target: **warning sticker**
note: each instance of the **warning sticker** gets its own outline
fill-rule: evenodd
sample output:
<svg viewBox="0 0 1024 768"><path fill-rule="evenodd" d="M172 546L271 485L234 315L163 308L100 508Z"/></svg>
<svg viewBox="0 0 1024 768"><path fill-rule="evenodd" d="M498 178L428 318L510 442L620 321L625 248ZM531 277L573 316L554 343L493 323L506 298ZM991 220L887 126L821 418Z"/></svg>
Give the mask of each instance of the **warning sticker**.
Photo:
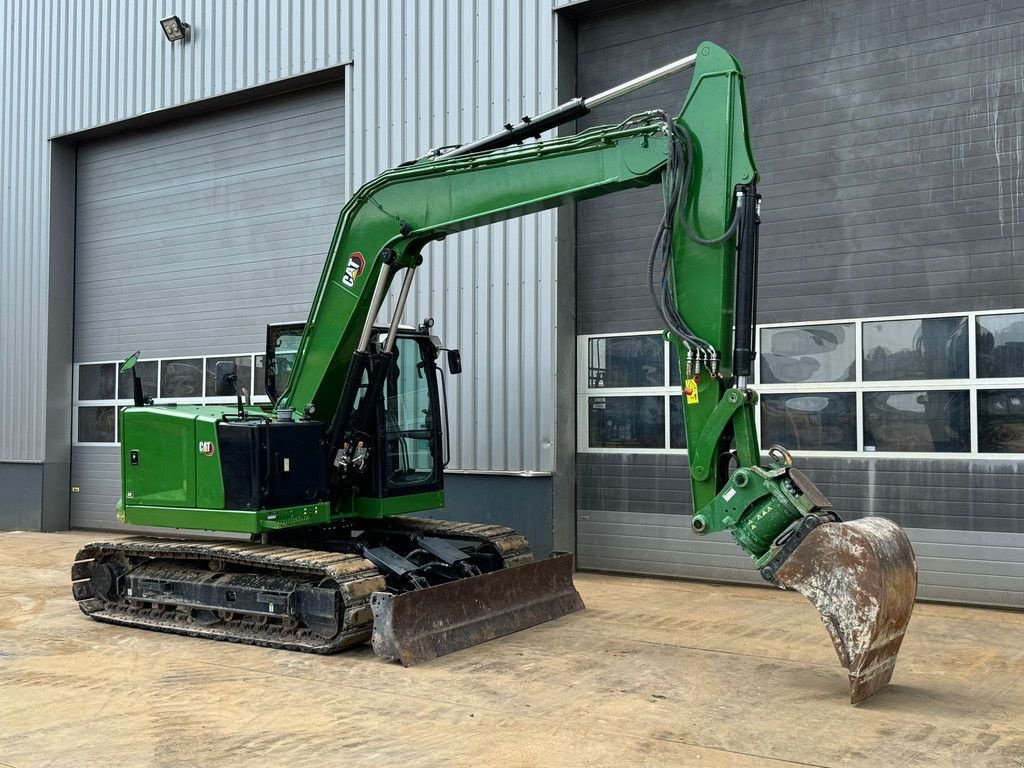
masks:
<svg viewBox="0 0 1024 768"><path fill-rule="evenodd" d="M685 381L684 392L688 406L689 405L697 404L699 401L697 379L688 379Z"/></svg>

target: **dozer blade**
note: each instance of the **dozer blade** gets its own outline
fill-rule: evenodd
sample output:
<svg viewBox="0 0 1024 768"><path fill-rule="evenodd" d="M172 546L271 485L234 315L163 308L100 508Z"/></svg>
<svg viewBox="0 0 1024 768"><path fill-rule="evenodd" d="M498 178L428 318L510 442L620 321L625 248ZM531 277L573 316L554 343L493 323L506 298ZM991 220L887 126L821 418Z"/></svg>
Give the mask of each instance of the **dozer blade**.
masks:
<svg viewBox="0 0 1024 768"><path fill-rule="evenodd" d="M917 589L917 573L915 556L906 535L899 526L884 518L870 517L854 521L825 523L811 531L777 571L776 581L805 595L817 608L830 635L842 665L848 670L852 703L861 702L879 691L889 682L900 646L910 618Z"/></svg>
<svg viewBox="0 0 1024 768"><path fill-rule="evenodd" d="M559 554L546 559L436 586L395 595L384 592L374 593L371 598L373 617L372 645L377 655L410 666L542 623L582 609L584 605L572 582L573 558L571 554Z"/></svg>

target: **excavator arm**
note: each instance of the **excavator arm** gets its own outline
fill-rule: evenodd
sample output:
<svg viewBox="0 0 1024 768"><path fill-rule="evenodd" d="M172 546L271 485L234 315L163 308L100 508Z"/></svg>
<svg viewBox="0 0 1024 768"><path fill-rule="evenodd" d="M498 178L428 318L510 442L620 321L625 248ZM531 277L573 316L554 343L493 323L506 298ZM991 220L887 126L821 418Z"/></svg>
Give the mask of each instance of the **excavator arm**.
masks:
<svg viewBox="0 0 1024 768"><path fill-rule="evenodd" d="M657 111L565 138L511 147L525 135L584 114L590 106L579 98L545 116L459 149L388 171L362 188L344 209L298 353L295 371L281 404L330 420L334 470L344 477L357 476L369 446L357 400L373 402L391 361L387 357L423 247L452 233L628 188L662 184L667 209L648 263L654 302L679 353L693 503L692 531L699 535L728 531L769 582L804 592L818 608L850 676L853 701L868 697L888 681L916 593L916 570L911 546L900 529L881 518L842 524L825 496L796 468L786 450L774 447L763 465L755 421L756 393L752 388L760 199L748 133L743 74L733 56L712 43L703 43L685 63L696 68L682 111L674 121ZM401 275L402 285L381 360L373 371L365 346L389 286Z"/></svg>

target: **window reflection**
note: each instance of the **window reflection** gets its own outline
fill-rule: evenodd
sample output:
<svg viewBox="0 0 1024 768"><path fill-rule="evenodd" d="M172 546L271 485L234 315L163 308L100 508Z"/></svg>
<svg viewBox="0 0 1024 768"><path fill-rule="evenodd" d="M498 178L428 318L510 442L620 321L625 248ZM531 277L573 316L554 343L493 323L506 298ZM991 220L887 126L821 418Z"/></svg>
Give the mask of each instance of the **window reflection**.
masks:
<svg viewBox="0 0 1024 768"><path fill-rule="evenodd" d="M78 442L108 442L113 443L115 439L115 406L83 406L78 408L78 433L77 438Z"/></svg>
<svg viewBox="0 0 1024 768"><path fill-rule="evenodd" d="M682 396L671 396L670 401L670 443L669 447L673 449L686 449L686 440L685 425L683 413Z"/></svg>
<svg viewBox="0 0 1024 768"><path fill-rule="evenodd" d="M588 409L589 445L593 447L624 448L664 448L664 398L660 396L636 396L632 397L589 397Z"/></svg>
<svg viewBox="0 0 1024 768"><path fill-rule="evenodd" d="M1007 390L978 390L978 413L979 451L983 453L1024 453L1024 389L1011 389Z"/></svg>
<svg viewBox="0 0 1024 768"><path fill-rule="evenodd" d="M203 393L203 385L204 375L202 358L191 358L193 359L170 360L161 361L161 381L160 394L161 398L186 397L201 397Z"/></svg>
<svg viewBox="0 0 1024 768"><path fill-rule="evenodd" d="M78 400L115 400L116 365L111 363L79 365L79 387Z"/></svg>
<svg viewBox="0 0 1024 768"><path fill-rule="evenodd" d="M912 391L908 392L864 392L864 450L871 451L965 452L970 450L969 396L967 391Z"/></svg>
<svg viewBox="0 0 1024 768"><path fill-rule="evenodd" d="M853 324L836 324L763 329L761 333L761 383L788 383L853 381L855 377L855 336Z"/></svg>
<svg viewBox="0 0 1024 768"><path fill-rule="evenodd" d="M863 323L863 378L868 381L964 378L968 376L968 337L966 317L940 317Z"/></svg>
<svg viewBox="0 0 1024 768"><path fill-rule="evenodd" d="M791 449L847 451L856 450L856 402L854 393L812 393L808 394L766 394L761 397L762 448L779 444Z"/></svg>
<svg viewBox="0 0 1024 768"><path fill-rule="evenodd" d="M638 335L631 336L593 338L589 340L588 359L588 387L593 388L665 386L664 361L664 341L660 335Z"/></svg>
<svg viewBox="0 0 1024 768"><path fill-rule="evenodd" d="M1024 376L1024 314L1006 314L1002 315L978 316L977 321L977 374L978 378L1019 377Z"/></svg>

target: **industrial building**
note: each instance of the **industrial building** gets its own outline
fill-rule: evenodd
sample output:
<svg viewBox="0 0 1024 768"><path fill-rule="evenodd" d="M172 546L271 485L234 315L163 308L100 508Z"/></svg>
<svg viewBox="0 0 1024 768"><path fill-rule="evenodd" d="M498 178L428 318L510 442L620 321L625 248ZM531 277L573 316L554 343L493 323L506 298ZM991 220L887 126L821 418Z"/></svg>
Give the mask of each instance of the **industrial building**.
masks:
<svg viewBox="0 0 1024 768"><path fill-rule="evenodd" d="M0 530L123 529L114 516L120 481L116 410L132 398L117 362L140 349L139 373L156 402L212 403L214 364L230 357L259 403L265 326L306 316L340 208L363 182L434 147L462 143L689 54L705 39L727 47L744 65L753 148L763 181L757 390L764 447L784 443L844 516L885 515L905 527L917 552L922 598L1024 609L1024 269L1016 240L1022 231L1024 4L1017 2L715 2L711 0L402 2L82 2L72 15L62 3L0 0L0 16L13 31L0 54L0 357L8 377L0 418ZM448 515L510 524L529 536L537 551L572 550L581 569L750 583L761 579L727 537L692 535L678 369L647 292L645 261L662 210L659 190L626 192L468 233L429 247L405 320L434 317L436 333L462 353L468 372L451 380L452 458L447 471ZM685 72L596 110L576 128L617 121L646 108L678 112L690 79ZM159 22L173 14L188 26L182 39L170 42Z"/></svg>

